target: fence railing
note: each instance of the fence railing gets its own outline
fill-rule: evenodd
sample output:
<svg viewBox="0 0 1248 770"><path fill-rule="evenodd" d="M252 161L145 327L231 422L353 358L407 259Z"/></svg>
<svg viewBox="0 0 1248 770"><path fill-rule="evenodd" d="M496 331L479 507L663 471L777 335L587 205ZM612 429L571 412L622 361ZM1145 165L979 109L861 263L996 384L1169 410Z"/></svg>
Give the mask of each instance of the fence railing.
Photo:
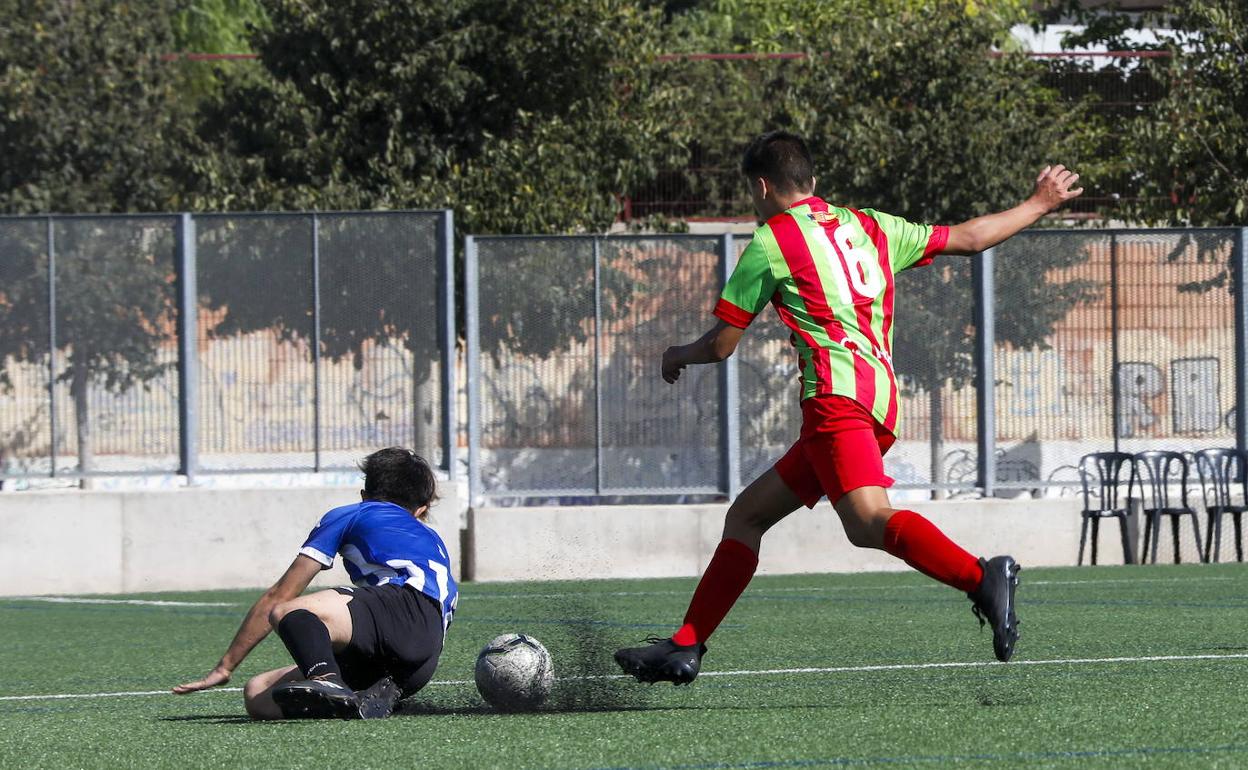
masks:
<svg viewBox="0 0 1248 770"><path fill-rule="evenodd" d="M344 470L370 450L389 444L412 446L453 475L461 465L456 366L467 368L467 468L473 501L732 495L771 465L799 434L795 359L786 329L768 312L759 316L731 360L720 366L689 367L676 385L663 384L658 367L663 350L706 329L714 299L748 239L726 235L468 236L464 246L466 358L456 358L455 276L451 212L427 212L0 217L0 478ZM897 276L894 359L901 386L901 427L885 465L901 490L1002 494L1077 486L1077 458L1090 451L1244 446L1248 310L1245 294L1245 229L1030 231L972 260L954 257Z"/></svg>
<svg viewBox="0 0 1248 770"><path fill-rule="evenodd" d="M455 322L452 212L291 213L123 216L0 217L0 478L344 470L373 448L391 443L412 446L454 474Z"/></svg>
<svg viewBox="0 0 1248 770"><path fill-rule="evenodd" d="M953 257L897 276L894 358L902 393L900 437L885 462L899 489L1009 495L1078 485L1077 458L1093 450L1192 449L1245 443L1243 401L1246 326L1243 275L1245 230L1229 229L1030 231L972 259ZM466 244L469 481L473 501L732 495L775 461L799 434L795 363L787 332L769 312L757 318L734 357L721 366L690 367L675 386L661 382L658 365L664 347L689 340L710 325L713 299L747 239L727 236L470 237Z"/></svg>

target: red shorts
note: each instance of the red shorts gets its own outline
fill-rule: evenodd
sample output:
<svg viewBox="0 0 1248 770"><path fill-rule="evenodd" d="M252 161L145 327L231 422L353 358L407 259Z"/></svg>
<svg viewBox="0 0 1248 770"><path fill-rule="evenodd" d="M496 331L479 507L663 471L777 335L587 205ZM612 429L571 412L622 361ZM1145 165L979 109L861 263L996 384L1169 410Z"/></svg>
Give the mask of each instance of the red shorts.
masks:
<svg viewBox="0 0 1248 770"><path fill-rule="evenodd" d="M884 473L883 456L894 443L896 437L876 421L867 408L850 398L839 396L820 396L806 399L802 404L803 421L800 438L776 464L775 468L785 483L807 507L813 507L825 494L834 504L847 492L866 486L890 487L895 481Z"/></svg>

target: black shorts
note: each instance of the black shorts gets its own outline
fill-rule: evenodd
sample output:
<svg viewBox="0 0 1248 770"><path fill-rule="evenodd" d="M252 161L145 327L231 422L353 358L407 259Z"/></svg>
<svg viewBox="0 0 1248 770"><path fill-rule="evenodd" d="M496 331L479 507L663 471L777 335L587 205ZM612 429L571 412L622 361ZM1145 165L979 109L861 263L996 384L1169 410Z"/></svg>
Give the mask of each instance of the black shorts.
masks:
<svg viewBox="0 0 1248 770"><path fill-rule="evenodd" d="M415 589L396 584L385 584L378 586L334 588L338 593L351 597L348 606L353 626L352 637L346 648L335 654L345 681L353 690L366 689L385 675L392 676L406 698L425 686L433 676L444 641L441 609L436 600Z"/></svg>

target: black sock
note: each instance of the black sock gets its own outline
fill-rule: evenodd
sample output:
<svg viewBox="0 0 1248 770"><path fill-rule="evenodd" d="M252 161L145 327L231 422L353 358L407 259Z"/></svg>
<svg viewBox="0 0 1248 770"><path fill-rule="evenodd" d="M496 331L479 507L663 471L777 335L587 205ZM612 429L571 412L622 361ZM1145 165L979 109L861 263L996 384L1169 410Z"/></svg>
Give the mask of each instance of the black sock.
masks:
<svg viewBox="0 0 1248 770"><path fill-rule="evenodd" d="M326 626L314 613L304 609L296 609L286 614L278 624L276 630L305 678L317 678L334 677L341 681L342 675L337 661L334 657L330 635Z"/></svg>

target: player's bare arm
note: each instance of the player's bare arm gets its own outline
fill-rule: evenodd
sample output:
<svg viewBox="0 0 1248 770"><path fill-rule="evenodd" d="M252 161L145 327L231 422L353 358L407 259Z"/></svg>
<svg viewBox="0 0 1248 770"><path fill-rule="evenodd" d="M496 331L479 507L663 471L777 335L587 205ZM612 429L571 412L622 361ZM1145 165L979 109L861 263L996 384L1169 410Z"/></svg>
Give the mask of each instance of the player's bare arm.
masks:
<svg viewBox="0 0 1248 770"><path fill-rule="evenodd" d="M1066 202L1079 196L1083 191L1082 187L1071 189L1080 176L1061 164L1054 166L1046 166L1036 179L1034 192L1027 200L1008 210L975 218L951 227L948 242L940 253L966 255L974 254L1001 243L1034 223Z"/></svg>
<svg viewBox="0 0 1248 770"><path fill-rule="evenodd" d="M300 553L279 580L264 593L250 609L224 655L214 668L203 678L174 687L172 693L185 694L229 683L233 672L247 656L271 631L269 617L274 607L298 597L321 569L320 563Z"/></svg>
<svg viewBox="0 0 1248 770"><path fill-rule="evenodd" d="M662 377L668 383L675 383L679 378L683 369L688 365L718 363L724 361L733 354L745 330L733 326L720 320L714 326L699 338L687 344L669 347L663 354L662 363Z"/></svg>

